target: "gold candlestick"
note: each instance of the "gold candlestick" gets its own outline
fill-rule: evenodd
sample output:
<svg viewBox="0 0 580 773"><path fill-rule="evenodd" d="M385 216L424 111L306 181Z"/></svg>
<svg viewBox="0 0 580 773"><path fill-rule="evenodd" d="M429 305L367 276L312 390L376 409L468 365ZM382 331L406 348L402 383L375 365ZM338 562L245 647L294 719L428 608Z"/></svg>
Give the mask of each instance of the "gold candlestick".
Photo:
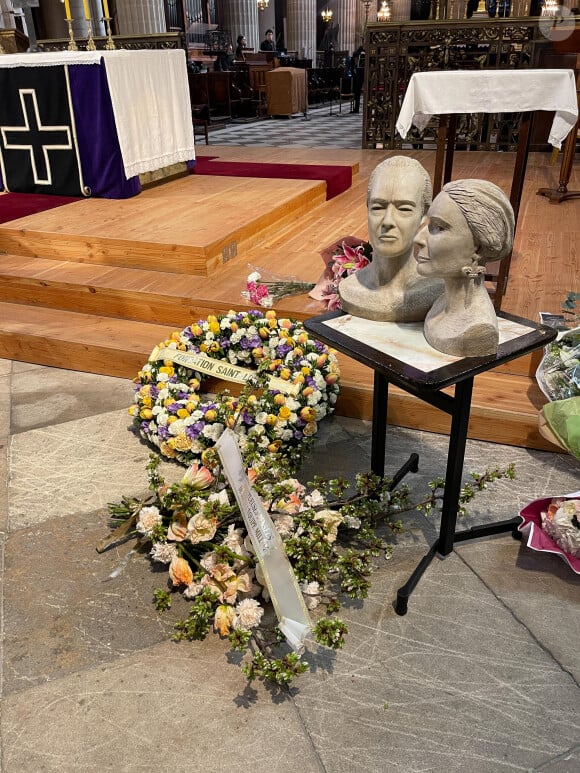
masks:
<svg viewBox="0 0 580 773"><path fill-rule="evenodd" d="M107 50L115 50L116 47L112 38L110 22L112 17L103 17L103 21L105 22L107 37L105 48Z"/></svg>
<svg viewBox="0 0 580 773"><path fill-rule="evenodd" d="M94 42L92 30L92 26L90 20L87 20L87 25L88 29L87 34L87 38L86 51L96 51L96 46Z"/></svg>
<svg viewBox="0 0 580 773"><path fill-rule="evenodd" d="M66 21L67 25L68 25L69 43L66 50L73 51L78 51L78 47L74 38L72 23L72 19L67 18Z"/></svg>

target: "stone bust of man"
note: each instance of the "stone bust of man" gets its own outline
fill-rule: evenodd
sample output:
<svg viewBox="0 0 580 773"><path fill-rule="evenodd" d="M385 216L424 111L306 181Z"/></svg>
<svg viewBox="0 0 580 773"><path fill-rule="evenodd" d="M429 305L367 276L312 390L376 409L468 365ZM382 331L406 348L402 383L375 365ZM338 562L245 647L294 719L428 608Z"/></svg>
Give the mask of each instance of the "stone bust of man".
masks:
<svg viewBox="0 0 580 773"><path fill-rule="evenodd" d="M343 310L356 316L379 321L414 322L423 320L435 300L443 290L442 279L419 276L413 253L414 238L431 203L432 189L429 175L419 162L409 157L395 156L384 161L375 168L370 176L367 197L369 239L374 253L371 263L343 280L338 287Z"/></svg>

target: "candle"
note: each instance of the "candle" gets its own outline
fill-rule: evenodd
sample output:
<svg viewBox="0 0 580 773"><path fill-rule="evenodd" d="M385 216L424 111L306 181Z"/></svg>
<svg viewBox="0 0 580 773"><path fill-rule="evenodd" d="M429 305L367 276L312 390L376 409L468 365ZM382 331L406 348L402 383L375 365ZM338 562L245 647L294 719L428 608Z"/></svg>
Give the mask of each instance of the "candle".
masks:
<svg viewBox="0 0 580 773"><path fill-rule="evenodd" d="M67 20L71 20L72 19L70 5L70 0L64 0L66 18Z"/></svg>
<svg viewBox="0 0 580 773"><path fill-rule="evenodd" d="M103 9L104 17L106 18L110 18L108 4L107 0L103 0Z"/></svg>
<svg viewBox="0 0 580 773"><path fill-rule="evenodd" d="M83 0L83 4L85 13L85 17L87 21L91 21L91 15L89 7L88 0Z"/></svg>

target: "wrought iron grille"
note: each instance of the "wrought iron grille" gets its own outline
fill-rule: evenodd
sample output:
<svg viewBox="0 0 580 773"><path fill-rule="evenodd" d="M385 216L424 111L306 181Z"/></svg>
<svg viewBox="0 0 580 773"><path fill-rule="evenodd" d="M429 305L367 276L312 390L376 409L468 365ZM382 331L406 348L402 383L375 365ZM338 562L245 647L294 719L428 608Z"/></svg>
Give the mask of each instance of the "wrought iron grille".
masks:
<svg viewBox="0 0 580 773"><path fill-rule="evenodd" d="M540 33L536 19L487 19L481 21L473 19L460 21L409 22L398 24L368 24L365 45L366 52L365 95L363 137L363 148L400 149L404 144L394 128L398 114L410 77L416 72L435 70L521 69L537 66L540 50L550 44ZM517 113L506 114L467 114L458 117L457 147L481 150L516 150L521 115ZM416 149L435 147L438 122L435 116L423 132L413 129L406 139Z"/></svg>

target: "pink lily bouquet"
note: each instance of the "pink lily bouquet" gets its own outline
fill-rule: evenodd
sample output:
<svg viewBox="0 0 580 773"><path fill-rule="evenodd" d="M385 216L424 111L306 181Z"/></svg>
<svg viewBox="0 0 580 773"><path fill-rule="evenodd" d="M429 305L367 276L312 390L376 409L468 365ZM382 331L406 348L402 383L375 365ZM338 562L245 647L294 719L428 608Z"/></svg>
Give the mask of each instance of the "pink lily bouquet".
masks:
<svg viewBox="0 0 580 773"><path fill-rule="evenodd" d="M325 269L316 285L309 294L313 299L326 303L328 310L332 311L341 308L340 297L338 290L339 285L342 280L369 264L372 258L372 250L370 244L357 237L346 236L321 252L322 257L326 264Z"/></svg>
<svg viewBox="0 0 580 773"><path fill-rule="evenodd" d="M315 284L308 282L302 282L293 277L280 277L264 270L249 266L253 269L246 279L246 287L241 295L252 303L265 308L271 308L276 301L284 297L305 293L313 289Z"/></svg>

